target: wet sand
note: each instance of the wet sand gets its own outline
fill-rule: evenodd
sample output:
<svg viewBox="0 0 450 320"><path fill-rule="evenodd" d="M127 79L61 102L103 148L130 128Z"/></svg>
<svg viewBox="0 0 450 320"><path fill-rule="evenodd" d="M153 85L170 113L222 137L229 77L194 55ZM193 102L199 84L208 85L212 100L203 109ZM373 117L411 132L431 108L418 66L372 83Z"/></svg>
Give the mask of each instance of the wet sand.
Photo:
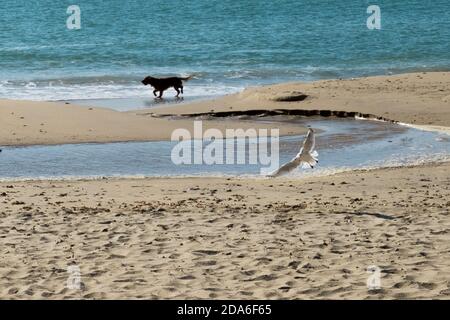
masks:
<svg viewBox="0 0 450 320"><path fill-rule="evenodd" d="M450 298L450 199L450 163L414 167L359 171L302 180L276 179L227 179L213 178L181 179L111 179L91 181L40 181L0 183L0 247L2 258L0 262L0 299L107 298L155 298L292 299L369 299ZM381 270L381 290L369 291L366 286L367 274L366 267L376 264ZM79 290L66 288L68 265L79 265L82 283Z"/></svg>
<svg viewBox="0 0 450 320"><path fill-rule="evenodd" d="M149 141L170 140L173 131L180 128L187 129L193 134L193 119L179 120L161 119L101 108L74 105L57 102L44 102L0 100L0 146L51 145L77 143L95 143L141 141ZM280 135L289 135L304 134L307 129L298 125L261 124L257 122L245 121L204 121L203 126L204 130L215 127L224 133L227 128L232 129L279 129Z"/></svg>

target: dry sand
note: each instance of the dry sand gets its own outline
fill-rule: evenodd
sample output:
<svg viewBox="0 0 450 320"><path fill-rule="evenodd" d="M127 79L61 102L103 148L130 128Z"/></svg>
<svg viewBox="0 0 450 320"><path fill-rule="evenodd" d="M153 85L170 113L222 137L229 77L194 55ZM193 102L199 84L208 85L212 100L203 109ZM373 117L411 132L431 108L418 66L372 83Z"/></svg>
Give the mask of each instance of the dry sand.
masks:
<svg viewBox="0 0 450 320"><path fill-rule="evenodd" d="M73 181L41 181L0 183L0 199L2 207L0 219L0 298L172 298L277 299L332 298L345 299L450 298L450 163L407 168L383 169L366 172L360 171L304 180L270 179L245 180L212 178ZM366 286L366 267L377 264L381 269L381 290L370 292ZM73 264L80 266L82 282L81 290L66 289L67 267Z"/></svg>

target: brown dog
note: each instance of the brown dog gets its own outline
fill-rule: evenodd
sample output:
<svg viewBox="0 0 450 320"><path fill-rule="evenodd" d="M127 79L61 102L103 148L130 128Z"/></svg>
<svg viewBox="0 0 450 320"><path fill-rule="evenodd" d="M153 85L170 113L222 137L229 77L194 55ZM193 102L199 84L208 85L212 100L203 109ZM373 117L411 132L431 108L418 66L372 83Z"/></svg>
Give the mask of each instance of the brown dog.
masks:
<svg viewBox="0 0 450 320"><path fill-rule="evenodd" d="M156 92L160 92L158 98L162 98L163 92L172 86L177 92L176 98L181 93L183 94L183 81L191 80L192 76L187 77L183 78L179 77L159 78L155 78L148 75L144 80L140 81L145 85L150 85L154 88L153 93L156 97L157 96Z"/></svg>

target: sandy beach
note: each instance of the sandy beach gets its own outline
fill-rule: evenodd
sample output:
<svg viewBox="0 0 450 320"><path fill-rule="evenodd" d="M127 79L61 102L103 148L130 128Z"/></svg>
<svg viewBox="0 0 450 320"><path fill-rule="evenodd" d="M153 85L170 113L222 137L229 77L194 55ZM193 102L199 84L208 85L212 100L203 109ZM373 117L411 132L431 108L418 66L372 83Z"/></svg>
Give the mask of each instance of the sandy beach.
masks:
<svg viewBox="0 0 450 320"><path fill-rule="evenodd" d="M168 178L29 181L0 181L0 244L2 259L0 263L0 299L130 299L194 298L235 299L450 299L450 237L450 163L430 163L420 166L345 172L329 176L300 179L236 178ZM290 83L248 89L240 93L211 100L125 112L60 103L0 100L0 146L94 142L166 140L175 128L192 128L192 118L173 119L160 116L231 111L287 109L356 112L419 126L423 129L447 131L450 126L450 72L428 72L343 80L327 80L308 83ZM279 127L282 135L306 133L306 128L297 125L248 121L204 121L206 128L250 128ZM369 291L366 285L368 275L367 268L374 265L381 269L381 289ZM66 287L69 265L80 267L82 281L80 291Z"/></svg>
<svg viewBox="0 0 450 320"><path fill-rule="evenodd" d="M287 83L249 88L240 93L219 98L209 101L152 109L153 113L172 114L184 114L213 111L215 112L260 109L279 109L325 110L334 111L358 112L410 124L423 125L450 126L450 72L423 72L393 75L332 80L324 80L306 83ZM149 111L143 110L138 113L145 113ZM288 101L299 99L301 101Z"/></svg>
<svg viewBox="0 0 450 320"><path fill-rule="evenodd" d="M0 183L1 225L0 298L34 299L79 298L86 299L127 298L150 299L172 298L269 299L395 299L428 298L446 299L450 297L449 261L450 165L446 163L407 168L396 168L344 173L333 176L302 180L276 179L259 179L255 180L206 178L190 179L111 179L92 181L41 181ZM381 290L367 291L367 266L376 265L381 269ZM69 265L79 266L81 273L81 290L66 289L67 269Z"/></svg>

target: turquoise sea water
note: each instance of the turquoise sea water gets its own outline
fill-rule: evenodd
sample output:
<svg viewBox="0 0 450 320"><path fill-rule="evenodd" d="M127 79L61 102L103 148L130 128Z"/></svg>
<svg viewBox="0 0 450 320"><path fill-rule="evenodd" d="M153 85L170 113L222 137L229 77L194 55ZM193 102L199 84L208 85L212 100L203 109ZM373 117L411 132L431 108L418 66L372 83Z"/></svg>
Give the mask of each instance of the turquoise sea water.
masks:
<svg viewBox="0 0 450 320"><path fill-rule="evenodd" d="M146 75L195 74L197 78L188 84L186 96L207 96L236 91L246 86L284 81L357 76L424 70L450 70L450 2L446 0L425 1L411 0L350 1L282 0L263 1L201 0L192 1L118 0L101 1L83 0L58 1L44 0L1 0L0 5L0 98L14 98L44 100L146 97L150 92L138 82ZM367 7L373 4L379 5L381 10L381 30L370 30L366 27ZM81 10L81 30L66 29L67 6L77 4Z"/></svg>

